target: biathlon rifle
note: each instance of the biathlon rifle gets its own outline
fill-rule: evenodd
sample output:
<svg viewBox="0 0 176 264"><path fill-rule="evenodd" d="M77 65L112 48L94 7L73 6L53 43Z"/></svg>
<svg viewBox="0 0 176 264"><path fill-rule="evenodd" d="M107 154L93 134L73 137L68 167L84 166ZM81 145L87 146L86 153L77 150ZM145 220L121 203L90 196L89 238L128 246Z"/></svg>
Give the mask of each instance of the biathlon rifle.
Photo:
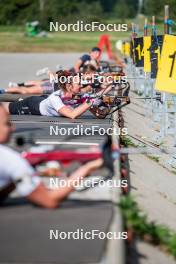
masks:
<svg viewBox="0 0 176 264"><path fill-rule="evenodd" d="M110 115L116 111L117 111L124 107L130 103L130 99L129 96L124 96L112 95L104 94L100 95L94 94L88 94L84 95L80 94L76 94L78 95L75 95L71 98L62 98L63 102L69 105L81 104L85 102L88 99L95 99L100 100L99 103L100 104L96 106L92 106L90 109L91 113L93 113L97 118L102 119L106 117L108 115Z"/></svg>

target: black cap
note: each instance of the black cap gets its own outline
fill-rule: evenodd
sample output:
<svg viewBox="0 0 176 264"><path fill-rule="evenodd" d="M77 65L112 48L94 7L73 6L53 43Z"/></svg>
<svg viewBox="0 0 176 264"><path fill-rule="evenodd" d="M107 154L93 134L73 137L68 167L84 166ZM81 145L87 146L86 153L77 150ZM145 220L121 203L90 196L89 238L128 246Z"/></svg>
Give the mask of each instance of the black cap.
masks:
<svg viewBox="0 0 176 264"><path fill-rule="evenodd" d="M101 49L98 47L94 47L90 50L93 52L97 51L100 52L101 52Z"/></svg>

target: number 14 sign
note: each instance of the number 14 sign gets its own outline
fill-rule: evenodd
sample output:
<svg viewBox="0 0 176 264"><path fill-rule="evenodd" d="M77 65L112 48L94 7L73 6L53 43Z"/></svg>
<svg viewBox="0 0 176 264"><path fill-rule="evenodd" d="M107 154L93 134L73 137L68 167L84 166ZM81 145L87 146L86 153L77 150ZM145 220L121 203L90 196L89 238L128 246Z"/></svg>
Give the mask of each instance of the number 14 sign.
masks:
<svg viewBox="0 0 176 264"><path fill-rule="evenodd" d="M158 70L157 75L155 87L156 90L164 91L169 93L173 93L176 94L176 36L170 35L165 35L164 38L162 50L161 57L160 65Z"/></svg>

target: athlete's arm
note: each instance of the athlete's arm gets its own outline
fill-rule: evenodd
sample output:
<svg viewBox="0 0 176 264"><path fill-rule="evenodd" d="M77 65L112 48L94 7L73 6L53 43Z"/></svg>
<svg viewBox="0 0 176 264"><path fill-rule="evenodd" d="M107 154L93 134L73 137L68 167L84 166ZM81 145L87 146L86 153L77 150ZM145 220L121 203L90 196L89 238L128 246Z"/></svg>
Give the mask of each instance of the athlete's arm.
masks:
<svg viewBox="0 0 176 264"><path fill-rule="evenodd" d="M81 68L82 60L81 59L77 59L79 60L75 63L74 68L76 73L79 72L80 66Z"/></svg>
<svg viewBox="0 0 176 264"><path fill-rule="evenodd" d="M96 94L98 96L100 96L108 93L112 90L113 86L110 84L109 84L106 86L101 87L101 90L100 88Z"/></svg>
<svg viewBox="0 0 176 264"><path fill-rule="evenodd" d="M82 88L81 89L82 94L83 93L87 93L92 92L92 86L90 85L88 85L86 86Z"/></svg>
<svg viewBox="0 0 176 264"><path fill-rule="evenodd" d="M92 104L90 103L84 102L86 103L84 103L81 105L75 108L72 108L68 106L63 106L65 107L60 108L58 112L62 115L72 119L75 119L76 118L85 112L90 108Z"/></svg>
<svg viewBox="0 0 176 264"><path fill-rule="evenodd" d="M34 191L30 194L27 197L28 200L38 205L48 208L54 208L58 207L58 206L63 199L67 197L69 193L71 193L74 189L74 183L75 181L79 181L88 175L94 170L97 169L103 165L103 160L101 159L96 159L98 160L91 161L87 163L79 168L74 172L72 174L67 181L68 185L66 183L64 187L61 187L57 190L49 190L45 187L43 183L40 183Z"/></svg>
<svg viewBox="0 0 176 264"><path fill-rule="evenodd" d="M39 85L35 85L37 86L27 87L15 87L9 88L5 91L8 93L12 93L23 94L42 94L43 92L43 88Z"/></svg>

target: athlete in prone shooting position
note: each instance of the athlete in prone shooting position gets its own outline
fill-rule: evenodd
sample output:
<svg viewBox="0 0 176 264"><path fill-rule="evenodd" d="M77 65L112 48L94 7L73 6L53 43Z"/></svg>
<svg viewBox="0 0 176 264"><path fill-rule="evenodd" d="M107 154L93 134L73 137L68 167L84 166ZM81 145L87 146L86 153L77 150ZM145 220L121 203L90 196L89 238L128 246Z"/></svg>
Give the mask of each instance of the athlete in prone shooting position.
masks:
<svg viewBox="0 0 176 264"><path fill-rule="evenodd" d="M61 202L74 190L74 183L75 181L79 182L93 171L99 168L103 165L103 161L101 158L88 162L73 172L67 180L70 183L65 185L56 190L52 190L45 187L45 185L41 182L40 177L37 176L35 171L26 160L21 157L19 153L4 145L6 143L8 143L11 133L13 130L12 124L10 122L9 115L8 113L2 104L0 104L0 157L1 155L0 164L0 204L15 190L17 191L18 195L22 197L26 197L29 201L37 205L47 208L54 208L58 207Z"/></svg>

